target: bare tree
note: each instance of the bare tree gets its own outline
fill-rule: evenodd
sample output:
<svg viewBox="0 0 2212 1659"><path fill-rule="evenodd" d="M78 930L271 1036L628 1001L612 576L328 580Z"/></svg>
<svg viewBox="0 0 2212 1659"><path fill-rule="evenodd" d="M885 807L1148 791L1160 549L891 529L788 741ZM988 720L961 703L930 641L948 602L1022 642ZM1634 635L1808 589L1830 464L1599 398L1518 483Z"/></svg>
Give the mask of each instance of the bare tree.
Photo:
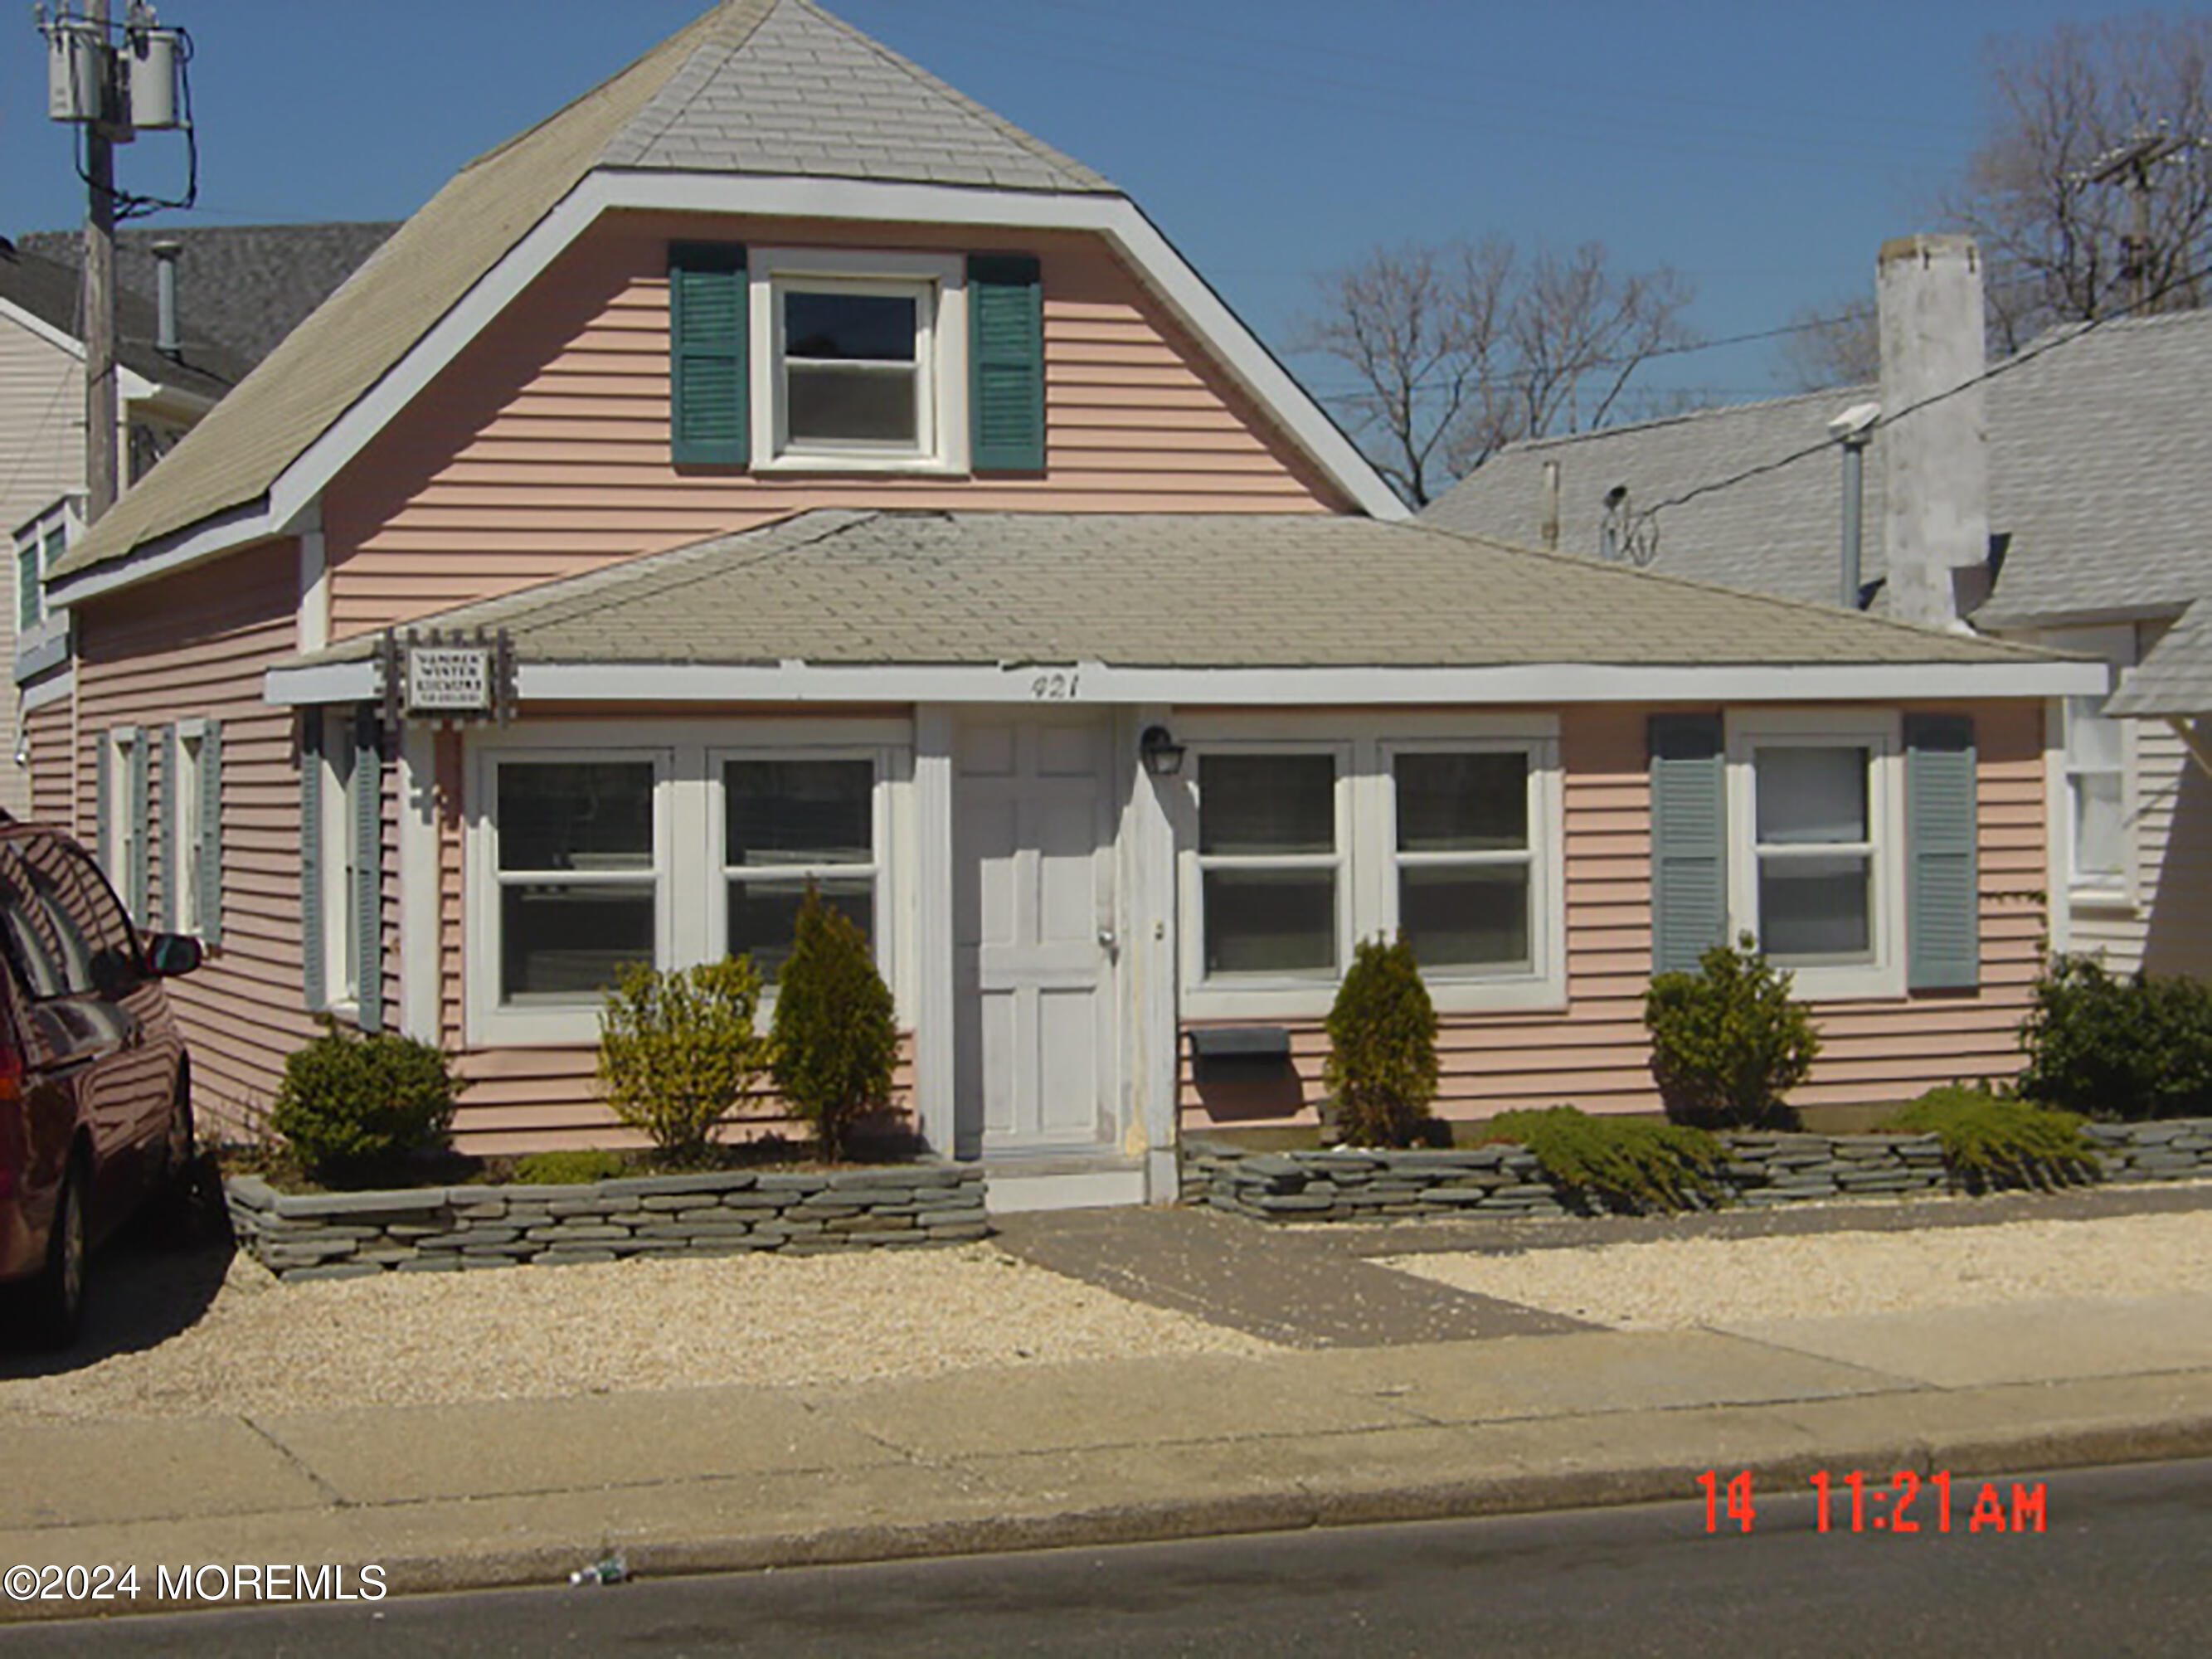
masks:
<svg viewBox="0 0 2212 1659"><path fill-rule="evenodd" d="M1619 276L1609 270L1604 247L1589 242L1565 255L1541 249L1525 258L1503 237L1481 241L1374 250L1358 264L1317 279L1318 308L1298 324L1293 349L1332 357L1352 372L1355 388L1334 400L1370 461L1408 503L1419 507L1508 441L1601 425L1621 411L1632 375L1656 352L1692 343L1682 316L1693 297L1689 284L1669 268Z"/></svg>
<svg viewBox="0 0 2212 1659"><path fill-rule="evenodd" d="M2106 317L2130 308L2139 283L2148 309L2191 308L2203 301L2203 270L2212 251L2212 159L2203 147L2212 134L2212 17L2143 15L2087 27L2063 23L2045 37L1995 41L1988 50L1987 131L1962 183L1942 204L1947 218L1979 240L1989 263L1992 347L2012 351L2052 323Z"/></svg>
<svg viewBox="0 0 2212 1659"><path fill-rule="evenodd" d="M1799 309L1790 317L1790 332L1781 340L1778 376L1793 392L1812 392L1877 380L1880 375L1880 333L1875 303L1871 295Z"/></svg>

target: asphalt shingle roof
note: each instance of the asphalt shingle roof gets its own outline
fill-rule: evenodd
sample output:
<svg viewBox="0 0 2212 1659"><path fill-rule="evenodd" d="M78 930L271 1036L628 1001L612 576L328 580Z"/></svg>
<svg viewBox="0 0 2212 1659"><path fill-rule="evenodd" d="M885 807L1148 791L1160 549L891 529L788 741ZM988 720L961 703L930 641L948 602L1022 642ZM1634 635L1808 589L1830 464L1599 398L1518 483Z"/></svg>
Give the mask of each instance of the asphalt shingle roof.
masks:
<svg viewBox="0 0 2212 1659"><path fill-rule="evenodd" d="M2212 531L2201 508L2202 481L2212 473L2212 311L2076 326L2071 337L2041 340L2011 368L2000 365L1986 386L1991 533L2007 538L2002 572L1976 623L1996 627L2106 613L2169 613L2212 589ZM1561 547L1579 554L1596 550L1603 492L1622 483L1642 508L1823 443L1827 422L1853 404L1876 399L1877 387L1861 386L1510 447L1426 510L1426 522L1532 543L1538 539L1544 465L1561 467ZM1832 444L1822 453L1662 512L1658 569L1795 598L1834 603L1840 529L1840 472ZM1863 578L1882 575L1881 431L1876 431L1865 465Z"/></svg>
<svg viewBox="0 0 2212 1659"><path fill-rule="evenodd" d="M156 291L155 263L149 250L155 242L173 240L183 246L177 274L179 323L186 335L221 342L249 365L258 362L368 259L398 227L392 222L339 222L122 229L117 234L116 266L119 288L150 301ZM20 246L73 268L81 259L82 240L77 232L34 232L19 239Z"/></svg>
<svg viewBox="0 0 2212 1659"><path fill-rule="evenodd" d="M246 374L251 362L200 329L183 327L179 359L166 357L155 348L158 321L152 301L120 287L117 293L117 359L123 366L149 381L213 398L220 398ZM0 253L0 295L74 341L84 335L80 315L81 281L73 264L46 258L26 246L11 254Z"/></svg>
<svg viewBox="0 0 2212 1659"><path fill-rule="evenodd" d="M2027 648L1698 585L1565 556L1536 553L1417 526L1335 515L951 513L823 509L423 619L425 626L507 628L527 659L579 663L988 664L1090 661L1129 667L1257 667L2002 664L2049 660ZM362 638L305 661L357 659L375 647Z"/></svg>

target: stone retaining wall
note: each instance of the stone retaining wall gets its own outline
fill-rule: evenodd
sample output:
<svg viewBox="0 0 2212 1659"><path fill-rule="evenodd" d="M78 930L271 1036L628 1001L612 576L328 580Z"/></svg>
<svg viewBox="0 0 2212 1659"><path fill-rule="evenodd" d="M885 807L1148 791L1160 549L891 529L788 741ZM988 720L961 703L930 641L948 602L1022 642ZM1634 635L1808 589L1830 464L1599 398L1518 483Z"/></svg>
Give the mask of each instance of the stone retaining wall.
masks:
<svg viewBox="0 0 2212 1659"><path fill-rule="evenodd" d="M1182 1200L1269 1221L1358 1221L1459 1214L1558 1216L1604 1210L1602 1202L1552 1184L1531 1153L1510 1143L1452 1150L1251 1152L1199 1136L1185 1142L1182 1173ZM1938 1194L1958 1190L1933 1134L1875 1133L1838 1136L1806 1133L1734 1133L1722 1136L1731 1156L1720 1173L1719 1202L1759 1206L1856 1196ZM2105 1180L2131 1182L2212 1177L2212 1120L2179 1120L2159 1123L2087 1126L2086 1133L2098 1148Z"/></svg>
<svg viewBox="0 0 2212 1659"><path fill-rule="evenodd" d="M257 1176L232 1177L225 1183L229 1215L240 1248L287 1280L364 1276L387 1271L441 1271L611 1261L642 1255L722 1255L763 1250L804 1254L874 1248L908 1248L983 1238L988 1233L982 1172L942 1164L916 1164L800 1173L737 1171L616 1179L590 1184L477 1186L302 1195L280 1194Z"/></svg>

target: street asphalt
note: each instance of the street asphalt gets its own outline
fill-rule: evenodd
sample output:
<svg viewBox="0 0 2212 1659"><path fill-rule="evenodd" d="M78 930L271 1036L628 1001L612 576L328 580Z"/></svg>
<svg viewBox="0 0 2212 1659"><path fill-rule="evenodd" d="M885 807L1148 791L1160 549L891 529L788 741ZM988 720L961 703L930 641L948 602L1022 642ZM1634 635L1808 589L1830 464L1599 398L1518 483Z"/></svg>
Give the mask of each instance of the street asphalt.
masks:
<svg viewBox="0 0 2212 1659"><path fill-rule="evenodd" d="M1360 1258L1458 1234L1457 1249L1510 1247L1468 1229L1267 1229L1200 1211L1119 1211L1005 1218L1004 1247L1042 1265L1270 1338L1265 1356L1115 1359L813 1389L736 1388L252 1416L233 1413L90 1422L0 1413L0 1620L263 1600L268 1565L343 1568L321 1587L378 1582L387 1594L557 1582L584 1564L618 1554L629 1573L652 1575L1175 1538L1690 1498L1746 1470L1764 1490L1860 1470L1877 1482L2212 1455L2212 1295L2071 1298L1962 1310L1762 1322L1674 1333L1603 1331L1388 1272ZM2212 1185L1987 1201L1839 1206L1789 1217L1700 1217L1668 1230L1932 1225L2212 1206ZM87 1601L64 1570L55 1595L19 1598L17 1566L137 1570L134 1595ZM1634 1223L1515 1224L1516 1249L1641 1236ZM225 1568L176 1595L178 1566Z"/></svg>

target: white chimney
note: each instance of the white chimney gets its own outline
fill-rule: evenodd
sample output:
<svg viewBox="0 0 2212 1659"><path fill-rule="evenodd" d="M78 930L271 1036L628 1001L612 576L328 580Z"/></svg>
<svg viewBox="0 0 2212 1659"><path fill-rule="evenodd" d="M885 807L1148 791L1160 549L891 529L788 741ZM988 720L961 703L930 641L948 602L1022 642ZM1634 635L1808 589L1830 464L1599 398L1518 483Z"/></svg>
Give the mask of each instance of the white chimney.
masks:
<svg viewBox="0 0 2212 1659"><path fill-rule="evenodd" d="M1890 613L1899 620L1940 627L1960 627L1960 571L1983 572L1988 559L1989 528L1984 393L1978 381L1984 368L1983 289L1978 252L1971 237L1918 234L1891 240L1879 250L1877 284L1881 345L1881 449L1886 494L1884 527Z"/></svg>

